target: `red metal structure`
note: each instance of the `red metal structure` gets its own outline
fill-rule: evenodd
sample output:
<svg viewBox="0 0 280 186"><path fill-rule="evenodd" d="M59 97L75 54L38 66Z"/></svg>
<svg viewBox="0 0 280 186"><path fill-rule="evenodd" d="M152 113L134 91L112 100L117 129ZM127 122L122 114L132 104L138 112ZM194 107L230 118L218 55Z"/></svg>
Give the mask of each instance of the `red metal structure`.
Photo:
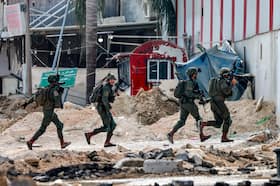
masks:
<svg viewBox="0 0 280 186"><path fill-rule="evenodd" d="M127 54L119 54L113 57L119 61L118 72L119 77L130 85L130 95L136 95L141 88L148 90L155 86L159 85L160 80L169 79L174 79L174 62L185 62L188 60L184 49L180 48L174 44L170 42L161 40L153 40L149 41L138 47L131 53Z"/></svg>

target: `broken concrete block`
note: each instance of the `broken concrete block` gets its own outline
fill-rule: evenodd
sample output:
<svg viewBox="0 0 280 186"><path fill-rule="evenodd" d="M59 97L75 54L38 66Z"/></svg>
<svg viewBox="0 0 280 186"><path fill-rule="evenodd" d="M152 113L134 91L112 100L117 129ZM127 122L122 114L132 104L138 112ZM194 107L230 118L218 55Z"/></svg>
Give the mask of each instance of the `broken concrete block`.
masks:
<svg viewBox="0 0 280 186"><path fill-rule="evenodd" d="M175 172L183 169L182 166L182 161L178 160L146 160L145 159L143 168L145 173L158 173Z"/></svg>
<svg viewBox="0 0 280 186"><path fill-rule="evenodd" d="M115 164L114 167L116 169L121 169L123 167L143 167L144 160L140 158L126 158L122 159Z"/></svg>
<svg viewBox="0 0 280 186"><path fill-rule="evenodd" d="M210 168L202 167L203 166L198 166L194 168L194 171L201 173L210 173Z"/></svg>
<svg viewBox="0 0 280 186"><path fill-rule="evenodd" d="M197 155L195 155L191 158L192 162L196 165L194 166L201 166L203 161L202 158Z"/></svg>
<svg viewBox="0 0 280 186"><path fill-rule="evenodd" d="M176 151L175 158L178 159L185 161L188 161L189 160L189 156L188 152L187 152L183 150L179 150L177 153Z"/></svg>
<svg viewBox="0 0 280 186"><path fill-rule="evenodd" d="M184 181L178 180L173 180L172 183L173 186L193 186L194 184L195 183L191 180Z"/></svg>

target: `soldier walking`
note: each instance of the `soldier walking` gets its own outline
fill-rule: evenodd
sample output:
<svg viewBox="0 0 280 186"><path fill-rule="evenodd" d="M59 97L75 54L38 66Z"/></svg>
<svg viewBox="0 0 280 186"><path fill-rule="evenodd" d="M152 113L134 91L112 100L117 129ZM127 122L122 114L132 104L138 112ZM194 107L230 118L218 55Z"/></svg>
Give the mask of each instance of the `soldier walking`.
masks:
<svg viewBox="0 0 280 186"><path fill-rule="evenodd" d="M201 129L206 126L212 126L216 128L220 128L223 124L221 142L233 142L234 140L229 139L227 135L232 122L230 115L230 113L225 103L225 99L231 96L232 94L232 90L233 86L237 83L236 79L232 78L230 74L230 69L226 68L222 68L220 71L220 77L211 79L209 83L209 95L211 98L210 105L211 103L211 109L214 115L215 121L213 121L203 122L201 125Z"/></svg>
<svg viewBox="0 0 280 186"><path fill-rule="evenodd" d="M49 75L48 80L49 84L47 88L46 99L43 105L43 114L44 114L42 122L40 127L34 135L28 142L27 140L27 146L29 150L32 150L32 144L45 132L48 125L52 122L56 125L58 137L60 141L61 149L63 149L67 147L67 146L71 144L71 142L65 142L63 136L63 123L59 120L57 115L54 111L55 108L63 108L62 99L61 101L61 96L63 92L63 88L59 86L59 76L55 75ZM25 106L35 100L33 96L29 102L25 104Z"/></svg>
<svg viewBox="0 0 280 186"><path fill-rule="evenodd" d="M112 89L114 85L116 80L115 76L111 74L111 75L108 76L106 85L103 86L101 91L101 95L97 100L97 104L96 108L102 120L103 124L103 126L99 128L94 129L92 132L85 133L85 137L88 144L90 144L90 140L92 136L96 135L102 132L107 132L107 136L104 145L104 147L109 147L116 146L116 145L110 142L112 135L113 137L113 132L116 126L116 124L112 116L111 107L110 103L113 103L115 99L115 94L113 90Z"/></svg>
<svg viewBox="0 0 280 186"><path fill-rule="evenodd" d="M182 95L179 101L180 105L180 118L179 120L173 128L172 131L167 134L167 137L170 143L174 144L173 137L174 135L178 130L179 129L184 126L187 118L190 113L195 119L198 126L200 126L201 118L199 113L198 108L194 101L196 99L200 99L202 95L202 93L200 89L196 80L198 75L198 69L195 67L189 67L187 71L187 76L190 78L186 81L182 82L183 84ZM201 143L211 137L209 136L205 136L201 130L200 135L200 137Z"/></svg>

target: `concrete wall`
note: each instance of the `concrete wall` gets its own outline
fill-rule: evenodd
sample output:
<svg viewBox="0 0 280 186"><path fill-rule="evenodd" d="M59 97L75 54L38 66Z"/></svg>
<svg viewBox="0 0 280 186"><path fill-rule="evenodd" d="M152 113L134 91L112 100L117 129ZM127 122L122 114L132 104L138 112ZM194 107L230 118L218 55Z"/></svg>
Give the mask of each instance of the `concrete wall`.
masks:
<svg viewBox="0 0 280 186"><path fill-rule="evenodd" d="M16 93L17 85L17 79L16 79L12 77L3 77L2 80L2 87L3 91L2 95L16 94L14 93Z"/></svg>
<svg viewBox="0 0 280 186"><path fill-rule="evenodd" d="M280 31L275 31L259 35L243 41L236 42L235 45L236 50L241 57L244 58L244 48L245 46L246 59L247 65L249 72L255 75L255 82L256 88L255 92L256 94L256 98L263 96L265 100L274 101L277 107L278 113L280 113L280 82L276 80L280 78L279 73L280 69L280 60L278 55L279 51L279 47L280 41L279 37L280 35Z"/></svg>

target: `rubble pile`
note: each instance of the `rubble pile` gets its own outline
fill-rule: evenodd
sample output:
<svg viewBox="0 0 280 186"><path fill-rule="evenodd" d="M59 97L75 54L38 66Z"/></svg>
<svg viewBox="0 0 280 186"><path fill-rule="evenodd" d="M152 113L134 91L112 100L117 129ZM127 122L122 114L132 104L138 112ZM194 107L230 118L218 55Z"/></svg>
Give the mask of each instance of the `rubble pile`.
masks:
<svg viewBox="0 0 280 186"><path fill-rule="evenodd" d="M159 88L155 88L148 91L140 90L138 93L135 97L131 97L124 95L119 96L121 97L117 97L115 103L113 104L113 108L115 109L117 113L126 115L133 114L135 113L137 118L138 122L143 124L146 125L150 125L157 121L161 118L171 115L179 111L179 105L177 101L177 100L170 98L163 93Z"/></svg>
<svg viewBox="0 0 280 186"><path fill-rule="evenodd" d="M141 91L136 95L135 100L135 108L137 113L137 117L140 122L145 125L149 125L152 124L162 118L175 113L179 111L178 103L175 101L170 99L165 95L162 93L160 89L156 88L148 91Z"/></svg>
<svg viewBox="0 0 280 186"><path fill-rule="evenodd" d="M25 102L25 98L21 96L0 96L0 132L2 132L7 128L13 124L20 119L27 115L32 109L30 106L28 110L24 110L21 105Z"/></svg>
<svg viewBox="0 0 280 186"><path fill-rule="evenodd" d="M89 179L108 176L112 174L116 174L117 172L113 167L115 159L109 159L112 155L103 151L98 152L94 151L90 153L86 152L80 152L51 150L47 151L41 152L36 155L32 153L23 155L24 157L17 160L12 160L6 157L0 157L0 168L1 172L9 178L12 178L22 176L26 176L33 177L33 179L37 181L44 182L53 181L59 179Z"/></svg>

